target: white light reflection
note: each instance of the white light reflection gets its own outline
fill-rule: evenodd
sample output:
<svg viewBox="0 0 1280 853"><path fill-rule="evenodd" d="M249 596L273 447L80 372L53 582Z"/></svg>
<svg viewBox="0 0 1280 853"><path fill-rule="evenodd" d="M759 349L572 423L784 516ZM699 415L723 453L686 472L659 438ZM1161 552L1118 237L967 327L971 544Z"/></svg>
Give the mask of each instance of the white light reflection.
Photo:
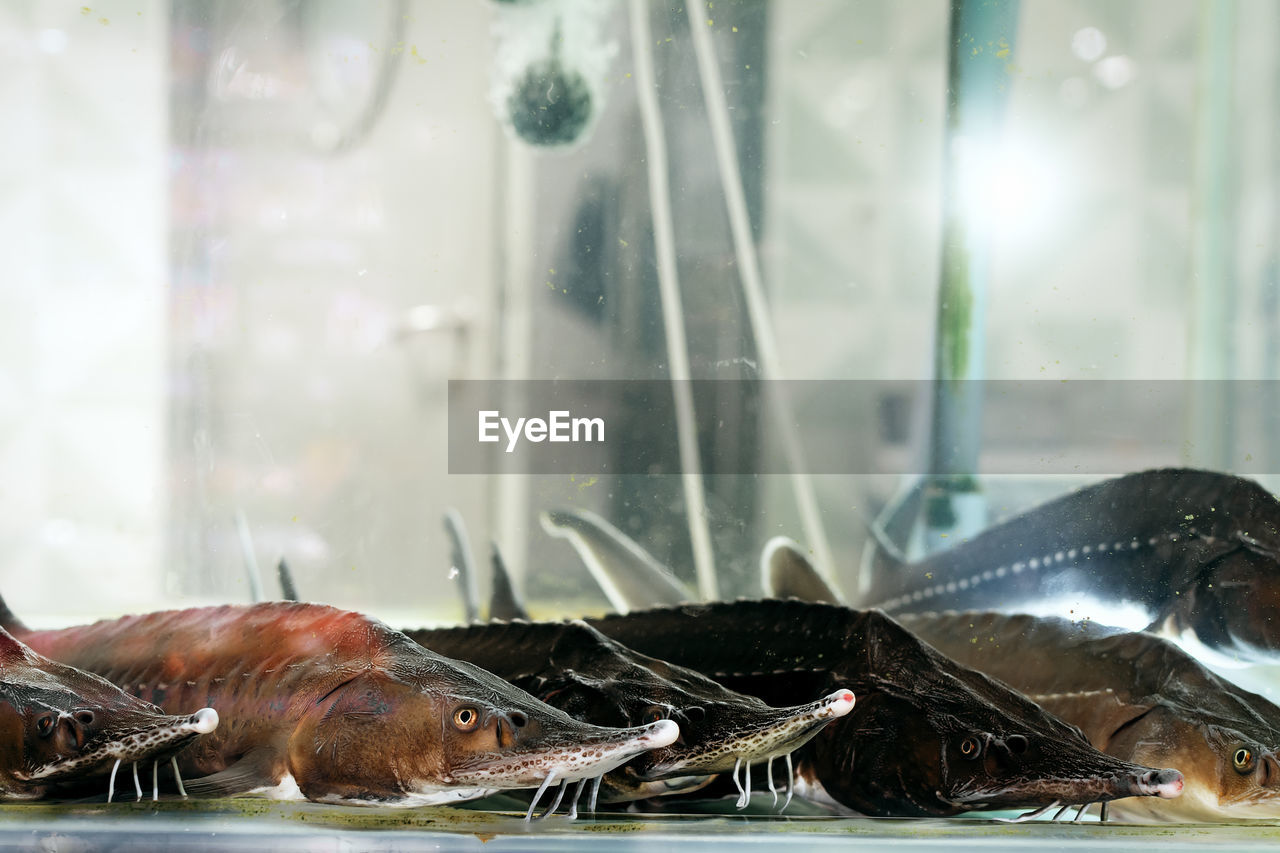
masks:
<svg viewBox="0 0 1280 853"><path fill-rule="evenodd" d="M960 209L971 231L1024 237L1044 228L1060 205L1061 185L1061 167L1034 146L1011 140L1001 144L982 144L971 140L957 139L960 176L957 186Z"/></svg>
<svg viewBox="0 0 1280 853"><path fill-rule="evenodd" d="M1152 616L1148 608L1137 603L1124 601L1107 601L1089 596L1061 596L1052 598L1020 602L1018 609L1033 616L1044 617L1058 617L1074 622L1090 622L1098 625L1139 632L1150 623Z"/></svg>
<svg viewBox="0 0 1280 853"><path fill-rule="evenodd" d="M1090 26L1078 30L1072 37L1071 46L1073 54L1082 61L1093 62L1102 57L1106 50L1107 40L1104 34L1098 28Z"/></svg>
<svg viewBox="0 0 1280 853"><path fill-rule="evenodd" d="M1095 76L1101 84L1113 90L1121 88L1131 82L1135 76L1136 66L1132 58L1122 55L1108 57L1098 62L1093 69Z"/></svg>

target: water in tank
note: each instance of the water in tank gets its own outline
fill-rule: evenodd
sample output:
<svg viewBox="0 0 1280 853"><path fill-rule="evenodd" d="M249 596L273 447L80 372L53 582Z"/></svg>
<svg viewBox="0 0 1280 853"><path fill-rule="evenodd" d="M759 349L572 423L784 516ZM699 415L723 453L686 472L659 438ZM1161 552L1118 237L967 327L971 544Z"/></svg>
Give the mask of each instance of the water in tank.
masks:
<svg viewBox="0 0 1280 853"><path fill-rule="evenodd" d="M0 846L57 849L115 843L160 849L717 848L749 844L1134 848L1142 844L1245 847L1272 843L1280 809L1280 722L1275 665L1280 607L1280 159L1280 7L1265 0L695 0L84 0L92 3L0 2L4 283L0 297L0 707ZM655 739L607 764L581 746L588 723ZM543 770L519 774L493 756L530 747ZM428 748L392 746L415 726L439 732Z"/></svg>

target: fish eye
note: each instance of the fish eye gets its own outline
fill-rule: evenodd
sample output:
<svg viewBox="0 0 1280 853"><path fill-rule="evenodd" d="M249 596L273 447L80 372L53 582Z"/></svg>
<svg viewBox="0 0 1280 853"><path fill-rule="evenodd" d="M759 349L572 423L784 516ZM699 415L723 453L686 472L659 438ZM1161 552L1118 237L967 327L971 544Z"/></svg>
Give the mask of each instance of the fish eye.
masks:
<svg viewBox="0 0 1280 853"><path fill-rule="evenodd" d="M46 737L51 733L54 727L54 715L51 713L45 713L38 717L36 723L36 729L39 736Z"/></svg>
<svg viewBox="0 0 1280 853"><path fill-rule="evenodd" d="M463 706L455 711L453 717L453 722L456 728L464 732L473 730L479 722L480 716L477 710L470 706Z"/></svg>
<svg viewBox="0 0 1280 853"><path fill-rule="evenodd" d="M975 759L981 754L981 745L977 738L971 736L964 739L959 746L960 752L963 757L969 759Z"/></svg>
<svg viewBox="0 0 1280 853"><path fill-rule="evenodd" d="M1233 756L1233 765L1236 771L1243 774L1252 771L1255 763L1253 751L1245 747L1240 747L1235 752Z"/></svg>
<svg viewBox="0 0 1280 853"><path fill-rule="evenodd" d="M666 708L661 706L652 706L645 711L643 718L645 724L654 723L668 718L668 712Z"/></svg>

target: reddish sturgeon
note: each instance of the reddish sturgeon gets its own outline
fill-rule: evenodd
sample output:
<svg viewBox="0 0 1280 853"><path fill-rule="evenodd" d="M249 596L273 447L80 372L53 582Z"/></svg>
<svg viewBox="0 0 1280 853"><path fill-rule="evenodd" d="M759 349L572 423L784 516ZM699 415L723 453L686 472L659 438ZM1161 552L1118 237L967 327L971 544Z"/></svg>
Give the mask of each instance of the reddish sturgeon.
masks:
<svg viewBox="0 0 1280 853"><path fill-rule="evenodd" d="M680 735L677 724L667 719L636 728L607 728L582 723L475 666L437 655L374 619L322 605L276 602L252 605L199 608L130 616L57 631L33 631L20 634L33 648L100 675L163 708L188 707L196 698L217 710L223 722L215 733L178 757L194 793L222 795L252 793L329 802L421 805L473 799L502 789L539 787L539 795L554 784L578 783L574 805L586 784L642 752L670 744Z"/></svg>
<svg viewBox="0 0 1280 853"><path fill-rule="evenodd" d="M1087 623L985 612L902 615L903 625L952 657L1018 689L1052 713L1081 728L1096 748L1128 761L1177 767L1185 777L1185 793L1175 800L1132 799L1115 802L1114 808L1123 818L1173 821L1279 817L1280 809L1280 707L1217 676L1167 640L1147 633L1127 632Z"/></svg>
<svg viewBox="0 0 1280 853"><path fill-rule="evenodd" d="M138 798L143 797L136 764L152 761L152 797L159 799L158 769L161 761L170 759L200 735L212 732L218 725L218 715L212 708L203 708L188 716L163 715L158 708L125 693L105 679L43 657L0 628L0 797L7 799L33 799L107 784L109 801L114 795L115 774L122 764L131 764ZM178 790L182 790L181 777L177 777Z"/></svg>

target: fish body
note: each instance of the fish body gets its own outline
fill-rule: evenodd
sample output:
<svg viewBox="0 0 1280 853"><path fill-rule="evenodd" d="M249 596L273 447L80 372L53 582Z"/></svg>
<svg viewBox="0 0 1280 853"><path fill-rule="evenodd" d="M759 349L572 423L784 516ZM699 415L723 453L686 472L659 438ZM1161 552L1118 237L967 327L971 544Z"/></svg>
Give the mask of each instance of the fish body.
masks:
<svg viewBox="0 0 1280 853"><path fill-rule="evenodd" d="M756 697L733 692L700 673L634 652L581 621L563 623L500 622L454 628L405 631L415 641L438 652L483 667L575 717L601 725L631 726L669 718L680 723L680 741L645 753L605 777L603 790L605 801L623 801L701 787L710 775L735 772L739 766L782 758L812 738L823 727L854 708L854 693L837 687L822 698L800 706L772 708Z"/></svg>
<svg viewBox="0 0 1280 853"><path fill-rule="evenodd" d="M166 762L200 736L216 729L219 715L207 706L192 714L166 715L156 707L127 694L104 679L40 655L7 632L0 629L0 799L32 799L91 786L108 790L119 766L153 763L153 797L158 795L158 782L154 776L160 762Z"/></svg>
<svg viewBox="0 0 1280 853"><path fill-rule="evenodd" d="M986 612L909 614L900 617L903 625L946 654L1012 686L1065 721L1079 727L1097 748L1134 763L1177 767L1184 775L1185 791L1177 800L1129 799L1114 804L1116 814L1131 818L1167 820L1209 820L1280 817L1280 707L1213 674L1170 641L1148 633L1122 631L1068 620Z"/></svg>
<svg viewBox="0 0 1280 853"><path fill-rule="evenodd" d="M1162 469L1136 473L1095 484L1039 506L927 559L905 564L883 555L877 564L872 589L858 605L882 609L891 614L916 611L990 609L1012 612L1037 611L1047 599L1080 596L1141 607L1152 628L1164 628L1176 634L1191 631L1204 645L1245 657L1264 659L1280 654L1280 624L1272 618L1280 609L1280 501L1254 481L1225 474L1189 469Z"/></svg>
<svg viewBox="0 0 1280 853"><path fill-rule="evenodd" d="M757 695L769 704L785 704L797 696L818 695L838 684L846 686L859 697L852 713L826 727L798 751L797 784L817 797L866 815L943 816L978 809L1042 807L1052 804L1084 804L1129 796L1176 796L1181 790L1181 774L1122 761L1095 750L1080 733L1008 687L948 659L882 613L786 599L686 605L587 620L603 633L643 653L703 672L734 690Z"/></svg>
<svg viewBox="0 0 1280 853"><path fill-rule="evenodd" d="M165 709L204 704L217 710L223 725L178 758L185 775L204 777L187 786L197 792L222 795L253 792L334 802L418 805L470 799L502 789L575 782L585 783L646 750L667 745L678 736L678 726L669 720L627 730L582 724L477 667L436 655L381 623L355 613L320 605L275 602L169 611L102 621L88 626L21 634L34 649L99 674L134 694Z"/></svg>

